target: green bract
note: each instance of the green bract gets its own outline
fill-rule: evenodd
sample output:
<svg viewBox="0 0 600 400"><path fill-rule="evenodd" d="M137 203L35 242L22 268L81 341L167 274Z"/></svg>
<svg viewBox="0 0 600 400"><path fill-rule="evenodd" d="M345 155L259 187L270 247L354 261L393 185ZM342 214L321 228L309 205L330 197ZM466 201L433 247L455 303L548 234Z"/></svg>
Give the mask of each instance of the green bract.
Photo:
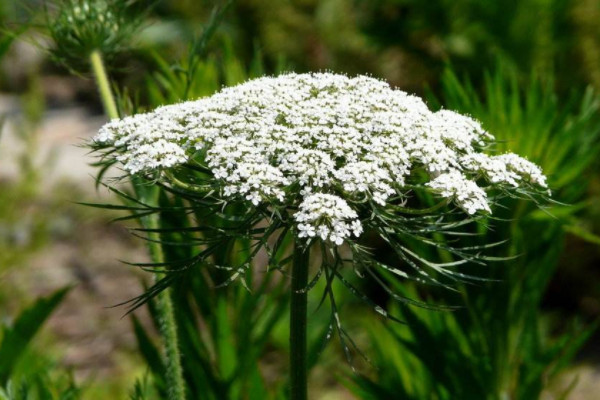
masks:
<svg viewBox="0 0 600 400"><path fill-rule="evenodd" d="M132 7L136 2L128 0L60 0L56 5L55 16L53 10L47 14L49 33L55 44L51 51L51 55L60 63L70 69L80 72L87 69L88 59L92 52L96 51L102 54L104 58L108 60L128 46L133 34L140 26L144 14L139 12L135 13Z"/></svg>

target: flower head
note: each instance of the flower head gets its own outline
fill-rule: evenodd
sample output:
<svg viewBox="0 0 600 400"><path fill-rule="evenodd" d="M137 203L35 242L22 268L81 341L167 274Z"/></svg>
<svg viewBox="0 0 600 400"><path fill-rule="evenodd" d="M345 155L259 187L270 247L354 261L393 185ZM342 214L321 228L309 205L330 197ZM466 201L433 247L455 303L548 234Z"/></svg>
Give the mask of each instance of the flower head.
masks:
<svg viewBox="0 0 600 400"><path fill-rule="evenodd" d="M71 69L82 70L87 64L87 59L93 51L99 51L106 59L110 59L129 45L130 39L139 28L146 11L141 9L142 5L135 1L121 0L57 0L51 4L57 9L46 16L48 20L49 33L56 45L50 52L54 59Z"/></svg>
<svg viewBox="0 0 600 400"><path fill-rule="evenodd" d="M384 208L398 203L416 186L452 201L469 214L491 211L486 190L489 186L546 188L546 180L538 166L514 154L488 156L482 152L483 146L494 138L474 119L446 110L431 112L420 98L392 88L385 82L367 76L350 77L329 73L297 74L290 73L276 77L265 77L223 90L209 98L161 107L152 112L113 121L103 127L95 140L96 144L118 149L116 160L121 162L125 170L132 174L166 170L181 164L196 163L209 171L209 179L223 200L242 198L256 206L263 205L297 210L293 216L299 237L317 238L337 244L361 234L364 229L360 219L370 208Z"/></svg>

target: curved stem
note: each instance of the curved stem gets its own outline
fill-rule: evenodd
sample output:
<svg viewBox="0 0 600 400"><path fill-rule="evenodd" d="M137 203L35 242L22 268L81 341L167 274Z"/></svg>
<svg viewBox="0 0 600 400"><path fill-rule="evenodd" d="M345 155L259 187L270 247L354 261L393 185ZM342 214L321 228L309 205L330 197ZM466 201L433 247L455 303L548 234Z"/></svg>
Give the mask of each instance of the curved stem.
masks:
<svg viewBox="0 0 600 400"><path fill-rule="evenodd" d="M195 185L186 183L182 181L175 177L173 173L167 170L166 169L163 173L173 185L185 190L196 193L207 194L214 188L209 185Z"/></svg>
<svg viewBox="0 0 600 400"><path fill-rule="evenodd" d="M307 400L307 294L309 259L309 249L303 248L296 242L294 248L294 259L292 268L291 287L290 330L290 400Z"/></svg>
<svg viewBox="0 0 600 400"><path fill-rule="evenodd" d="M90 61L95 78L99 91L102 103L107 116L111 119L119 118L119 115L115 100L111 90L110 85L100 51L95 50L90 55Z"/></svg>

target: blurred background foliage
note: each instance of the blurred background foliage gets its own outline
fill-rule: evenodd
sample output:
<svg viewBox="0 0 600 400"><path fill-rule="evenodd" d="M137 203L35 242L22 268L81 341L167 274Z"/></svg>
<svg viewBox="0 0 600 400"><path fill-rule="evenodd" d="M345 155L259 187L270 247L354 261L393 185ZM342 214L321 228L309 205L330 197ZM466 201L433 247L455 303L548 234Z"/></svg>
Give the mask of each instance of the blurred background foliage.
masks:
<svg viewBox="0 0 600 400"><path fill-rule="evenodd" d="M600 138L600 2L596 0L290 0L275 3L269 0L206 1L192 0L120 1L134 4L139 28L106 61L123 116L169 103L210 95L222 87L265 74L322 70L379 76L400 88L426 97L431 108L447 108L471 114L500 140L494 151L514 151L543 166L557 202L548 212L509 198L497 211L497 217L472 228L478 236L465 238L465 246L510 240L489 252L490 257L516 256L513 260L464 270L495 281L460 287L457 293L410 285L389 277L389 284L405 294L433 303L464 306L453 313L399 307L373 283L347 272L347 278L373 301L397 314L407 326L383 322L357 299L336 286L336 294L345 329L371 362L364 360L350 344L335 340L323 348L330 330L327 306L315 311L310 324L312 399L519 399L552 398L592 399L599 389L580 367L585 364L593 377L600 373L600 340L595 323L600 317L600 177L598 169ZM23 319L18 312L38 294L45 296L30 309L49 315L60 303L78 302L64 292L14 290L13 274L25 273L40 254L49 256L65 235L79 235L83 229L102 230L113 214L75 212L49 181L41 127L50 112L61 112L67 117L83 104L89 119L99 118L102 109L84 57L55 63L59 50L49 38L49 27L62 1L4 0L0 4L0 125L13 139L0 136L0 147L20 145L14 174L0 173L0 319L8 322L0 335L0 353ZM190 270L174 295L189 398L240 399L285 398L287 349L285 275L264 273L265 265L255 265L256 272L245 279L251 293L238 280L222 288L215 287L232 275L224 270ZM88 381L77 367L61 361L60 335L42 331L40 344L28 341L8 372L0 356L0 399L75 399L83 393L86 398L164 398L164 369L156 336L157 314L151 302L144 313L136 312L127 328L134 344L116 341L115 349L123 347L133 368L126 374L116 371ZM174 260L189 258L192 249L176 245L195 233L173 233L168 226L180 226L192 216L176 211L159 216L166 255ZM97 308L129 299L117 288L106 289L94 280L98 270L86 265L72 269L69 282L89 290L97 285L109 294ZM223 243L223 263L244 259L243 243ZM70 190L73 202L97 197L85 189ZM72 246L103 247L92 238L71 242ZM138 263L139 243L121 256ZM320 286L311 291L312 310L320 303ZM141 282L129 296L140 294L149 281L132 273ZM385 260L388 251L382 243L370 243ZM164 192L160 202L175 209L179 206ZM105 254L105 263L114 263L113 254ZM112 392L99 388L111 381ZM63 228L66 214L72 228ZM82 187L94 186L90 177ZM123 307L112 311L120 317Z"/></svg>

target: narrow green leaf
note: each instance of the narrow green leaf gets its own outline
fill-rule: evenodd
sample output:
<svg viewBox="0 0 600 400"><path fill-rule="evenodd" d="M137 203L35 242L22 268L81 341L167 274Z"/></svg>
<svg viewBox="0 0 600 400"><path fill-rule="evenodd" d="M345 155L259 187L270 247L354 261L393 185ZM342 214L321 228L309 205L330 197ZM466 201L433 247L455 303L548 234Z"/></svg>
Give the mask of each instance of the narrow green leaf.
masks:
<svg viewBox="0 0 600 400"><path fill-rule="evenodd" d="M22 355L27 349L31 341L46 320L61 302L70 289L70 287L66 287L55 292L49 296L40 298L31 306L23 311L16 319L12 327L6 328L0 344L0 383L5 384L9 378L14 368Z"/></svg>

